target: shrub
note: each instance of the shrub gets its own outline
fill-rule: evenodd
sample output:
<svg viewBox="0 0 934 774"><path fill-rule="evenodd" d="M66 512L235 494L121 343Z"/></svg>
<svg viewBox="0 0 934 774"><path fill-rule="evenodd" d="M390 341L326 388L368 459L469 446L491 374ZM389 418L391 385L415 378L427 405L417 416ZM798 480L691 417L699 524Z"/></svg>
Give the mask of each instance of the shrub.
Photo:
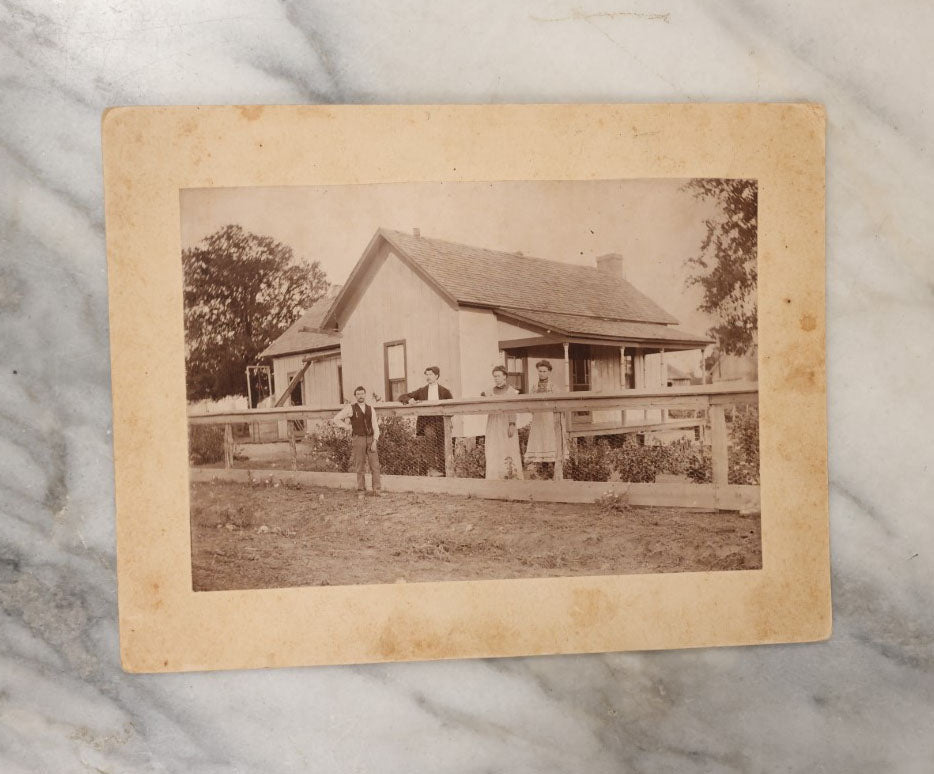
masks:
<svg viewBox="0 0 934 774"><path fill-rule="evenodd" d="M393 475L415 475L419 472L423 440L415 435L415 422L413 417L388 416L380 419L380 433L378 449L382 473Z"/></svg>
<svg viewBox="0 0 934 774"><path fill-rule="evenodd" d="M455 443L454 458L455 476L459 478L485 478L485 450L482 441L469 446L465 441L459 440Z"/></svg>
<svg viewBox="0 0 934 774"><path fill-rule="evenodd" d="M729 429L731 445L729 451L729 483L734 484L760 484L759 425L758 406L738 406L734 409L731 425Z"/></svg>
<svg viewBox="0 0 934 774"><path fill-rule="evenodd" d="M576 481L608 481L612 472L610 460L611 451L608 442L602 441L594 442L593 438L580 439L576 445L572 444L569 457L565 466L565 477Z"/></svg>
<svg viewBox="0 0 934 774"><path fill-rule="evenodd" d="M319 425L305 435L305 442L309 445L312 459L308 461L310 469L317 469L325 471L346 471L350 469L351 449L351 440L348 432L329 423L324 423Z"/></svg>
<svg viewBox="0 0 934 774"><path fill-rule="evenodd" d="M422 452L422 439L415 437L415 427L413 418L389 416L380 419L380 433L378 448L382 472L391 475L411 475L417 473L419 468L419 456ZM310 452L306 464L310 469L342 472L351 470L352 447L351 436L347 431L329 423L323 423L308 431L304 437Z"/></svg>
<svg viewBox="0 0 934 774"><path fill-rule="evenodd" d="M633 482L654 482L658 473L685 475L699 452L689 441L681 440L667 444L639 445L633 436L627 436L627 440L619 447L611 451L611 465L622 481Z"/></svg>
<svg viewBox="0 0 934 774"><path fill-rule="evenodd" d="M756 485L760 484L759 457L759 436L758 409L754 406L740 406L734 408L728 426L728 480L729 484ZM686 474L696 483L710 483L712 479L712 469L711 454L709 446L695 452L686 470Z"/></svg>
<svg viewBox="0 0 934 774"><path fill-rule="evenodd" d="M224 427L217 425L190 425L189 430L189 459L191 465L204 465L224 461Z"/></svg>

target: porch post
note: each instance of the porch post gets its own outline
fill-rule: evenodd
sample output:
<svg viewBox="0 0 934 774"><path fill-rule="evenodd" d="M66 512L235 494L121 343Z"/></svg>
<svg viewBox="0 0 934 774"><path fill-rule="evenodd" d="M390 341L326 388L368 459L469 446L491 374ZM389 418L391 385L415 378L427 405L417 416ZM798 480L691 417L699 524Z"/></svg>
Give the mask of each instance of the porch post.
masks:
<svg viewBox="0 0 934 774"><path fill-rule="evenodd" d="M573 414L569 411L565 414L566 418L564 423L561 422L561 412L556 411L555 416L556 438L558 442L558 451L559 457L556 457L555 474L555 480L560 480L563 476L563 457L566 441L563 432L559 433L558 428L565 424L567 430L570 431L572 427L572 418ZM571 383L569 353L569 342L563 342L564 362L564 372L565 392L571 393ZM562 467L559 469L559 460Z"/></svg>
<svg viewBox="0 0 934 774"><path fill-rule="evenodd" d="M569 342L563 342L564 362L564 386L566 393L571 391L570 375L569 352Z"/></svg>
<svg viewBox="0 0 934 774"><path fill-rule="evenodd" d="M659 353L660 357L660 375L662 383L661 387L666 390L668 381L667 376L667 365L665 355L665 349L661 348ZM668 421L668 408L662 408L660 412L660 417L662 424Z"/></svg>

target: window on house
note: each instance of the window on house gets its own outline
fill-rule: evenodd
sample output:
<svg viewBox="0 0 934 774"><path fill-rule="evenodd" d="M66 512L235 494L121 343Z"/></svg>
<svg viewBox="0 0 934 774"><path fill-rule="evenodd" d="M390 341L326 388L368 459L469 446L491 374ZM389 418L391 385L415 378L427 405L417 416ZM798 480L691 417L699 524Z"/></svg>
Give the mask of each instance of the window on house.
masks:
<svg viewBox="0 0 934 774"><path fill-rule="evenodd" d="M521 393L526 393L524 361L524 357L519 356L510 355L506 354L506 365L508 381L511 385Z"/></svg>
<svg viewBox="0 0 934 774"><path fill-rule="evenodd" d="M407 391L406 370L406 349L404 340L384 344L384 353L386 384L386 400L395 401Z"/></svg>

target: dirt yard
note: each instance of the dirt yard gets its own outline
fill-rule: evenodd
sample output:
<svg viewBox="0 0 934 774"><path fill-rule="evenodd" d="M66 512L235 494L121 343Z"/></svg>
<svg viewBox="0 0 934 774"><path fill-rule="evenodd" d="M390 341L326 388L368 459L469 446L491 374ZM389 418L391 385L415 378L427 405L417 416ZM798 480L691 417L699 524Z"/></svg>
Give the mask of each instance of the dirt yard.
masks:
<svg viewBox="0 0 934 774"><path fill-rule="evenodd" d="M451 496L387 493L381 498L358 499L355 491L221 482L191 484L193 589L212 590L377 583L746 569L761 568L760 516L690 511L673 508L632 508L622 513L591 505L509 502Z"/></svg>

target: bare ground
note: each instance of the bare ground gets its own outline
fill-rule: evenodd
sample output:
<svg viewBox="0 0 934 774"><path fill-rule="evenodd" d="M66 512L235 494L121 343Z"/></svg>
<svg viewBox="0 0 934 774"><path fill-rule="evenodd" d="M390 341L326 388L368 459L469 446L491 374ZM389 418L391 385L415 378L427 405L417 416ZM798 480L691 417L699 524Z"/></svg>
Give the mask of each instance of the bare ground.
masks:
<svg viewBox="0 0 934 774"><path fill-rule="evenodd" d="M358 499L354 491L316 487L218 482L191 484L193 589L214 590L352 584L748 569L761 568L760 516L691 511L685 509L636 507L620 512L589 505L495 501L455 496L386 493L383 497Z"/></svg>

